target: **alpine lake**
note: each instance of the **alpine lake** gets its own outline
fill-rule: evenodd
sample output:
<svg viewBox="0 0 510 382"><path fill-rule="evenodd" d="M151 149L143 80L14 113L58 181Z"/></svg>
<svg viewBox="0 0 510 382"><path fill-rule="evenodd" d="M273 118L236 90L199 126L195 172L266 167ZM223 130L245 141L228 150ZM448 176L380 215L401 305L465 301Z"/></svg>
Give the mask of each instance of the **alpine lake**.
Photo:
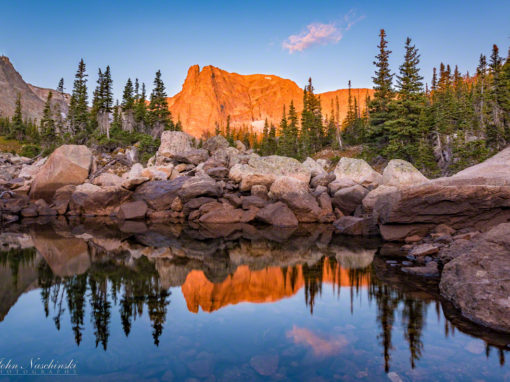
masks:
<svg viewBox="0 0 510 382"><path fill-rule="evenodd" d="M306 225L291 229L252 226L247 224L206 226L150 225L143 222L118 223L109 220L85 219L70 221L63 218L29 221L0 228L0 381L34 380L93 381L438 381L510 381L510 336L489 330L468 321L438 295L438 279L422 279L402 273L399 266L403 259L397 246L377 240L335 235L330 225Z"/></svg>

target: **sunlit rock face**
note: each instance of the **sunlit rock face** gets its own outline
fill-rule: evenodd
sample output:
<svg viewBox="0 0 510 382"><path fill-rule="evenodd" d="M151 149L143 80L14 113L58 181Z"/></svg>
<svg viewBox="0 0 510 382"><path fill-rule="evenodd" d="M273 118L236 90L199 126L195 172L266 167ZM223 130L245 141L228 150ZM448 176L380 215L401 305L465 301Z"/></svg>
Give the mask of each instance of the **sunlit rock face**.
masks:
<svg viewBox="0 0 510 382"><path fill-rule="evenodd" d="M298 265L286 268L276 267L268 267L264 269L253 271L246 265L238 267L235 272L220 283L214 283L208 280L203 271L194 270L189 273L181 288L189 310L196 313L201 309L206 312L212 312L227 306L245 302L254 303L263 303L274 302L295 295L301 288L306 287L319 280L323 283L331 284L335 287L351 286L352 282L348 269L342 267L337 263L327 258L322 262L318 262L319 266ZM367 286L369 282L369 275L364 275L355 283L359 286Z"/></svg>
<svg viewBox="0 0 510 382"><path fill-rule="evenodd" d="M272 75L259 74L245 75L227 72L213 66L206 66L201 69L198 65L190 67L181 92L168 99L169 107L173 115L182 121L185 131L197 137L207 132L214 132L215 124L225 125L229 115L233 126L251 126L255 129L262 130L266 117L270 123L278 124L281 118L283 105L289 106L292 100L299 113L303 106L303 89L291 80ZM348 89L342 89L320 94L323 110L330 114L331 102L335 103L338 96L341 121L346 116L348 100ZM352 89L352 96L356 98L359 106L364 109L367 96L372 96L374 90L368 89Z"/></svg>

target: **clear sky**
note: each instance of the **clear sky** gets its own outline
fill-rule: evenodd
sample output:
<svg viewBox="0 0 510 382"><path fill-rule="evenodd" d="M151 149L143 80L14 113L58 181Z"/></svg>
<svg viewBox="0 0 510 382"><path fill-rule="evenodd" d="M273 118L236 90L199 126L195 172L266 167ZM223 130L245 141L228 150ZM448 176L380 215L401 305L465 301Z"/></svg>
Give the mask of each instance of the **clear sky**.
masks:
<svg viewBox="0 0 510 382"><path fill-rule="evenodd" d="M409 35L420 50L422 72L428 82L433 68L442 61L473 72L481 52L489 54L493 43L499 44L502 55L506 56L510 40L510 0L463 1L403 0L342 1L338 0L294 1L239 0L235 1L208 0L182 1L154 0L92 1L86 0L46 1L0 0L0 53L8 56L26 81L39 86L55 88L61 76L65 78L67 92L71 90L73 77L80 57L86 61L90 82L95 82L98 67L111 66L116 97L120 97L127 77L137 77L151 88L155 70L161 69L168 93L172 95L180 90L189 65L212 65L241 74L266 73L292 79L302 87L310 75L313 79L316 90L320 92L346 87L350 78L354 87L372 87L373 58L377 51L379 28L386 28L392 53L391 62L395 71L402 60L404 39Z"/></svg>

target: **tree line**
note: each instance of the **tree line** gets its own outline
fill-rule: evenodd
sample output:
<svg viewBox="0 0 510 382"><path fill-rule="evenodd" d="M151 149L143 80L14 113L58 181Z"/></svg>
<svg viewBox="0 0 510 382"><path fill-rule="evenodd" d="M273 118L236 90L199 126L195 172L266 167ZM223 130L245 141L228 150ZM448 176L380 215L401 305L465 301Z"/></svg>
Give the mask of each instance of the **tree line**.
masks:
<svg viewBox="0 0 510 382"><path fill-rule="evenodd" d="M14 115L10 118L0 118L0 134L25 143L23 155L36 156L41 150L45 154L62 144L72 143L94 145L103 149L112 150L118 147L137 143L145 157L158 150L160 133L165 130L182 130L182 125L180 121L175 122L168 107L166 90L159 69L156 73L153 90L147 98L145 83L140 84L138 79L128 79L124 87L122 102L113 100L113 83L110 66L98 70L98 77L91 104L89 107L86 65L82 58L76 72L67 110L63 110L63 104L53 101L53 92L49 91L45 104L42 117L38 123L30 119L23 119L23 112L21 94L18 94ZM65 99L64 86L64 78L59 81L56 91Z"/></svg>
<svg viewBox="0 0 510 382"><path fill-rule="evenodd" d="M329 116L324 113L320 97L315 94L311 77L303 91L303 110L299 114L293 102L282 107L282 118L277 126L266 120L262 132L257 134L251 127L232 127L229 115L223 127L216 123L215 134L225 136L232 145L238 140L263 155L277 154L303 159L327 148L336 150L359 145L362 157L374 164L384 165L386 161L396 158L407 160L429 176L452 173L480 161L497 152L510 143L510 52L506 59L501 57L497 46L493 45L489 59L482 53L475 74L461 74L458 68L442 63L434 69L430 85L426 84L420 70L420 53L410 38L406 39L403 61L396 73L392 72L388 61L391 55L386 34L382 28L379 35L378 53L375 57L374 95L365 99L366 108L351 93L350 80L346 116L341 122L338 99L331 103ZM146 158L157 149L162 131L184 129L180 121L175 122L168 107L166 90L159 70L155 76L152 93L147 97L145 84L127 79L121 103L113 101L111 67L99 71L92 101L89 108L86 67L82 58L75 76L67 114L63 111L60 103L52 101L53 93L49 93L40 123L23 120L21 98L17 99L14 117L0 119L0 134L30 143L27 151L37 152L39 145L48 151L63 143L93 144L108 150L138 142ZM61 78L56 91L64 98L64 82Z"/></svg>
<svg viewBox="0 0 510 382"><path fill-rule="evenodd" d="M361 156L373 164L382 164L391 159L405 159L430 176L450 174L481 161L494 154L510 143L510 50L506 59L501 58L498 46L494 44L489 58L482 54L475 75L461 74L457 66L440 63L439 69L434 68L430 86L425 84L419 68L420 52L408 37L405 42L405 55L397 73L392 72L389 63L391 52L388 47L385 30L380 30L378 52L375 58L374 96L365 100L366 108L362 108L358 100L352 95L350 80L346 116L343 121L339 121L338 101L333 105L329 116L323 114L320 97L315 95L311 78L304 89L303 100L304 108L299 116L292 102L287 111L284 105L281 122L277 127L266 120L260 139L253 140L251 146L263 155L278 154L303 159L325 148L344 149L349 146L361 146ZM230 136L225 130L217 132Z"/></svg>

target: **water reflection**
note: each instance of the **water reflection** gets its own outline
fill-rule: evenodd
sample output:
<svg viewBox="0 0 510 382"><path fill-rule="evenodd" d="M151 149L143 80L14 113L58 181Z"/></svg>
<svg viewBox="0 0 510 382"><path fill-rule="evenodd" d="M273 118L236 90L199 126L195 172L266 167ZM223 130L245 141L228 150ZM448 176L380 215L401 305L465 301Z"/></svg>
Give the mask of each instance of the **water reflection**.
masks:
<svg viewBox="0 0 510 382"><path fill-rule="evenodd" d="M414 369L426 349L424 334L429 309L435 310L439 321L443 313L449 318L444 321L444 336L451 336L458 330L483 338L487 357L494 351L498 353L500 365L504 365L510 338L478 327L458 317L452 307L439 301L436 282L425 283L402 274L376 254L380 243L376 241L360 241L333 235L330 227L320 226L301 227L296 230L275 230L244 225L215 227L151 226L119 229L109 221L90 221L70 224L55 220L42 225L14 226L0 235L0 322L4 319L21 294L39 288L45 316L52 320L56 329L61 330L64 318L69 320L76 345L81 346L88 318L92 327L96 347L108 350L113 315L119 315L124 335L129 338L134 322L146 312L152 329L153 344L158 346L171 311L172 288L179 286L188 311L196 314L201 311L213 314L227 307L243 303L267 304L284 300L303 292L304 302L311 316L325 288L330 288L338 298L347 292L351 314L357 308L355 302L363 292L370 304L375 303L375 313L378 330L377 338L386 373L391 370L395 333L402 333L407 343L410 368ZM294 324L284 335L297 346L303 347L319 358L335 356L343 352L350 343L345 334L332 332L319 332ZM402 327L396 329L397 321Z"/></svg>

